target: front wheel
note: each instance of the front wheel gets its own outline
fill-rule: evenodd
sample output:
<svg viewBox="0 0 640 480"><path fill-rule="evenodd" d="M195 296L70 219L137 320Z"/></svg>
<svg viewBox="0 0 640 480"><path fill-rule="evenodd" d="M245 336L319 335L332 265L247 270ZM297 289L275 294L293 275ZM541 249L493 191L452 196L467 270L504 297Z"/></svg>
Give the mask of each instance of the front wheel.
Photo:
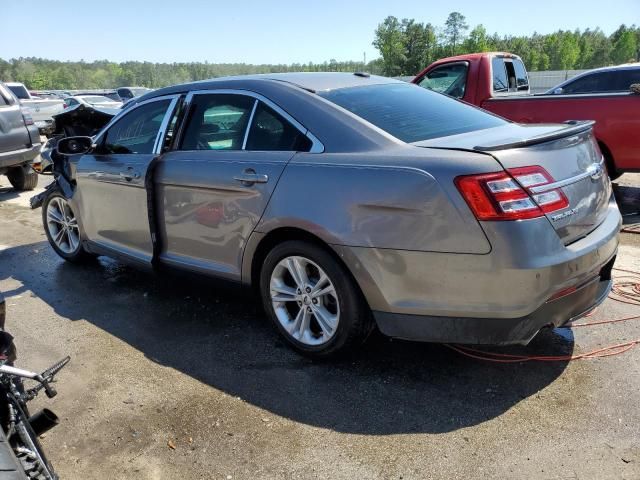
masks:
<svg viewBox="0 0 640 480"><path fill-rule="evenodd" d="M285 340L299 352L314 357L325 358L338 355L361 343L372 329L371 313L362 295L347 269L326 250L312 243L301 241L287 241L277 246L266 256L261 273L260 289L264 307Z"/></svg>
<svg viewBox="0 0 640 480"><path fill-rule="evenodd" d="M82 247L77 217L69 201L59 192L52 192L45 200L42 207L42 217L45 232L49 242L58 255L67 260L73 262L82 262L92 257Z"/></svg>

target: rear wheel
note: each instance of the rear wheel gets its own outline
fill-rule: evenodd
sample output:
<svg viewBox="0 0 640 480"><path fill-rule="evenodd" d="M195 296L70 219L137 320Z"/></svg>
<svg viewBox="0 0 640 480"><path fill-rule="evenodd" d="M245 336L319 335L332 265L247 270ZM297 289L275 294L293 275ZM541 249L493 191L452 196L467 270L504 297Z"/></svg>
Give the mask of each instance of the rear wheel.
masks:
<svg viewBox="0 0 640 480"><path fill-rule="evenodd" d="M68 200L60 192L54 192L45 199L42 207L43 223L46 235L51 245L58 255L67 260L73 262L81 262L93 257L82 248L78 223L76 215Z"/></svg>
<svg viewBox="0 0 640 480"><path fill-rule="evenodd" d="M312 243L300 241L287 241L275 247L266 257L260 276L260 289L264 307L285 340L298 351L310 356L324 358L340 354L364 341L372 327L371 313L361 293L345 267L324 249Z"/></svg>
<svg viewBox="0 0 640 480"><path fill-rule="evenodd" d="M38 174L27 165L27 166L14 167L7 172L7 176L9 181L14 188L21 191L32 190L36 188L38 181Z"/></svg>

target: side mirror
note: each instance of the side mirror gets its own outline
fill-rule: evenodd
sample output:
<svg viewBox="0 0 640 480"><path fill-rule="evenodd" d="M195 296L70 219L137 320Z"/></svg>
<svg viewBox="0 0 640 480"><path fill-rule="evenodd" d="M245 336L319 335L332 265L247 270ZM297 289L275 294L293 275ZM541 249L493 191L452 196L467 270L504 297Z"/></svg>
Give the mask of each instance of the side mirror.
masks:
<svg viewBox="0 0 640 480"><path fill-rule="evenodd" d="M631 93L636 94L640 94L640 83L635 83L630 86L630 89Z"/></svg>
<svg viewBox="0 0 640 480"><path fill-rule="evenodd" d="M93 139L90 137L77 136L79 137L72 137L64 138L58 141L57 148L58 152L65 155L69 155L84 154L88 152L94 148Z"/></svg>
<svg viewBox="0 0 640 480"><path fill-rule="evenodd" d="M558 95L563 93L563 88L559 88L561 87L554 89L553 93L554 95Z"/></svg>

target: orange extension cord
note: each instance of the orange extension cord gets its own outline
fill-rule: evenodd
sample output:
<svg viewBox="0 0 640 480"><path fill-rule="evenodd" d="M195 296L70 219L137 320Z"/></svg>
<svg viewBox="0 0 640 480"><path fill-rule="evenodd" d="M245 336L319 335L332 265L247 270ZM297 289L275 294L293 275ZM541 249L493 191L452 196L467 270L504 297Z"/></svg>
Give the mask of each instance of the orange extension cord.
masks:
<svg viewBox="0 0 640 480"><path fill-rule="evenodd" d="M497 363L517 363L530 361L549 362L562 361L566 362L575 360L606 357L616 355L626 352L640 343L640 339L601 348L585 353L575 355L539 356L504 354L480 350L466 346L446 344L445 346L463 355L474 359ZM640 274L629 270L614 268L614 270L626 273L617 278L608 297L615 301L632 305L640 306ZM560 328L575 328L617 323L640 319L640 315L636 315L617 319L583 323L575 323L569 326ZM595 310L585 316L590 317Z"/></svg>

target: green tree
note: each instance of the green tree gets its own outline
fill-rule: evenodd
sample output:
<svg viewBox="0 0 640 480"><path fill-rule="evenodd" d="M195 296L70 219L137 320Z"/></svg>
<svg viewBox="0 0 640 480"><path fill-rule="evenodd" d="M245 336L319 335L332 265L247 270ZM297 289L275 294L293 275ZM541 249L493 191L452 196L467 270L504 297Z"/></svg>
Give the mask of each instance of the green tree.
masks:
<svg viewBox="0 0 640 480"><path fill-rule="evenodd" d="M392 76L402 75L403 65L406 60L404 42L404 33L400 22L395 16L389 16L376 28L373 44L380 52L383 60L383 71L385 75Z"/></svg>
<svg viewBox="0 0 640 480"><path fill-rule="evenodd" d="M465 34L469 27L466 21L465 16L458 12L451 12L449 15L445 23L444 36L446 42L446 46L448 46L451 55L456 55L458 47L464 40Z"/></svg>
<svg viewBox="0 0 640 480"><path fill-rule="evenodd" d="M636 31L630 29L626 29L620 33L617 39L613 44L611 55L612 61L617 64L631 62L635 60L638 52L638 43Z"/></svg>

